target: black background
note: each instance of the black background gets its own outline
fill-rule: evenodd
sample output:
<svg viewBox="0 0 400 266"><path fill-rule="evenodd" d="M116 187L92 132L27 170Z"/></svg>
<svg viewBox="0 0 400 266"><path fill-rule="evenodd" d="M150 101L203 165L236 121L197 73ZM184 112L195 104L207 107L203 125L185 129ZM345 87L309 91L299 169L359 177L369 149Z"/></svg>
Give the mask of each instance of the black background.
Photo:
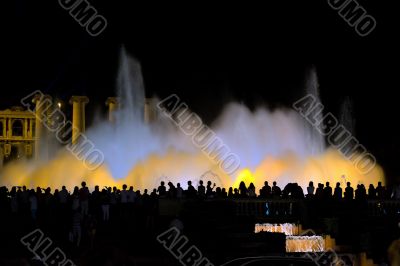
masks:
<svg viewBox="0 0 400 266"><path fill-rule="evenodd" d="M115 81L120 46L124 44L129 52L141 61L147 96L156 94L161 98L175 92L197 113L208 123L216 117L226 102L234 100L243 102L251 108L266 103L272 107L287 106L303 95L307 71L314 66L318 73L321 97L326 110L340 116L340 107L346 96L352 101L356 138L377 157L392 182L400 174L400 167L397 158L400 143L397 135L398 107L397 94L398 82L395 78L398 71L398 50L395 17L389 14L396 8L382 1L358 1L377 21L377 28L369 35L361 38L324 0L286 1L220 2L190 1L182 2L170 1L141 3L137 1L109 1L91 0L90 3L108 20L108 27L100 36L92 37L54 0L15 0L10 12L4 8L2 12L12 16L4 23L3 42L6 46L2 62L3 75L0 108L4 109L18 104L21 97L36 89L67 101L71 95L87 95L90 99L87 113L99 112L104 114L106 110L104 103L107 96L115 96ZM90 125L92 116L88 115Z"/></svg>

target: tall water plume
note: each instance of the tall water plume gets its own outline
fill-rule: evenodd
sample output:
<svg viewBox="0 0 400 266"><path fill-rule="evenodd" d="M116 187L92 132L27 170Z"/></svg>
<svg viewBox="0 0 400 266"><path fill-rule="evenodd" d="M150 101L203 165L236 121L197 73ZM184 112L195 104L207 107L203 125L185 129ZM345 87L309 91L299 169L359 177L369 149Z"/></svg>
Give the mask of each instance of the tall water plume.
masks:
<svg viewBox="0 0 400 266"><path fill-rule="evenodd" d="M104 164L95 171L90 171L67 151L63 148L55 158L44 164L33 162L15 162L6 167L0 174L0 183L8 185L50 186L57 187L64 185L72 187L84 180L90 185L120 185L124 183L140 189L151 189L158 185L160 180L178 182L185 188L187 180L194 180L205 177L222 186L237 186L239 181L254 182L257 188L261 188L265 180L278 181L281 185L290 182L296 182L305 187L309 181L320 182L329 181L333 183L341 180L341 176L345 175L355 183L367 181L373 183L383 179L383 173L379 165L368 175L360 174L351 162L344 158L338 151L325 148L323 136L295 111L288 108L271 111L266 107L260 107L252 113L246 106L236 103L229 103L210 127L229 149L240 158L240 169L235 175L229 175L222 170L218 164L192 143L191 137L186 135L167 117L162 114L152 123L144 123L143 114L145 93L140 64L122 48L117 81L117 95L121 102L121 107L116 114L116 124L105 121L97 123L87 130L86 135L105 156ZM317 77L315 71L311 71L305 90L319 101ZM314 117L321 118L323 113L316 112Z"/></svg>

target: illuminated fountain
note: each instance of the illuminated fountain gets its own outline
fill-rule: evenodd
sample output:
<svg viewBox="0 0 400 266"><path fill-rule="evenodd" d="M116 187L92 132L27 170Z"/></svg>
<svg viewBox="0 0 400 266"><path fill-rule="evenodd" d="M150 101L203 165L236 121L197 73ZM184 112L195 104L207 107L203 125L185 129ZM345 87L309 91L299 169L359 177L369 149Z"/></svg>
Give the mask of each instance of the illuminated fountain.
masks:
<svg viewBox="0 0 400 266"><path fill-rule="evenodd" d="M59 187L65 185L71 188L84 180L92 187L97 184L109 186L126 184L133 185L136 189L155 188L161 180L181 183L185 189L187 180L198 180L205 176L220 187L237 186L240 181L253 182L258 191L266 180L270 182L277 181L281 187L290 182L296 182L305 188L310 180L323 183L328 181L332 184L344 181L343 176L354 185L358 183L376 183L384 180L383 170L378 166L365 175L360 173L350 161L346 159L336 150L325 146L323 137L314 129L293 109L280 109L272 111L263 106L252 112L245 106L237 103L231 103L226 106L221 114L210 126L215 133L240 160L240 169L232 175L228 175L220 167L193 144L190 138L183 134L164 114L159 114L154 121L147 123L143 120L145 104L144 87L139 63L131 57L122 48L117 86L118 98L112 98L108 103L113 113L108 119L98 122L86 130L86 135L104 155L105 161L98 169L91 170L64 148L60 149L56 156L46 161L18 161L9 163L0 173L0 184L9 186L18 185ZM311 73L307 85L308 91L318 97L318 85L315 72Z"/></svg>
<svg viewBox="0 0 400 266"><path fill-rule="evenodd" d="M286 252L294 253L295 252L321 252L325 251L329 248L333 248L335 241L329 236L324 237L316 234L311 230L307 230L303 231L301 224L286 223L276 224L266 223L260 224L256 223L255 226L255 233L267 232L272 233L281 233L285 234L286 238Z"/></svg>
<svg viewBox="0 0 400 266"><path fill-rule="evenodd" d="M255 233L265 232L278 233L283 233L287 236L297 235L299 234L301 230L300 225L290 223L276 224L265 223L261 224L257 223L255 226Z"/></svg>
<svg viewBox="0 0 400 266"><path fill-rule="evenodd" d="M313 236L286 236L286 252L322 252L326 250L325 245L325 241L323 237L321 236L315 235Z"/></svg>

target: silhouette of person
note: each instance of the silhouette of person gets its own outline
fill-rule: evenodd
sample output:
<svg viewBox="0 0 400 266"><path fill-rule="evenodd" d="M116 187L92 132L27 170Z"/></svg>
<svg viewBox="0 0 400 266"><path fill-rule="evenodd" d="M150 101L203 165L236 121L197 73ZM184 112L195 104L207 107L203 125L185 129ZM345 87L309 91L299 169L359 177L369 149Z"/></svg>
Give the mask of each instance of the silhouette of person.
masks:
<svg viewBox="0 0 400 266"><path fill-rule="evenodd" d="M123 217L127 216L128 212L128 195L127 186L128 185L124 184L120 193L120 213Z"/></svg>
<svg viewBox="0 0 400 266"><path fill-rule="evenodd" d="M197 192L193 186L191 181L189 181L187 182L188 186L188 190L187 188L186 193L187 198L193 198L195 197Z"/></svg>
<svg viewBox="0 0 400 266"><path fill-rule="evenodd" d="M345 190L344 197L347 200L352 200L354 197L354 190L351 186L351 183L349 182L347 182L347 186Z"/></svg>
<svg viewBox="0 0 400 266"><path fill-rule="evenodd" d="M176 189L172 182L168 182L169 189L168 190L168 197L171 198L176 198Z"/></svg>
<svg viewBox="0 0 400 266"><path fill-rule="evenodd" d="M158 191L158 195L161 197L165 197L166 195L166 189L164 181L161 181L160 185L157 190Z"/></svg>
<svg viewBox="0 0 400 266"><path fill-rule="evenodd" d="M183 195L183 190L180 184L181 183L177 183L176 192L176 198L181 199Z"/></svg>
<svg viewBox="0 0 400 266"><path fill-rule="evenodd" d="M316 190L315 197L318 199L323 199L324 195L324 185L320 183L318 183L318 186Z"/></svg>
<svg viewBox="0 0 400 266"><path fill-rule="evenodd" d="M311 182L310 180L309 185L307 188L307 198L313 198L314 196L315 187L314 186L312 180Z"/></svg>
<svg viewBox="0 0 400 266"><path fill-rule="evenodd" d="M369 186L368 193L368 199L376 199L376 191L373 185L374 184L370 184Z"/></svg>
<svg viewBox="0 0 400 266"><path fill-rule="evenodd" d="M157 193L157 189L155 187L151 193L150 192L150 197L154 200L156 200L158 197ZM178 182L178 187L180 187L180 185Z"/></svg>
<svg viewBox="0 0 400 266"><path fill-rule="evenodd" d="M358 183L357 188L355 191L355 199L357 200L361 200L365 199L365 187L363 190L363 185L359 184Z"/></svg>
<svg viewBox="0 0 400 266"><path fill-rule="evenodd" d="M128 193L128 212L131 216L134 212L134 207L137 196L135 190L134 192L133 186L130 186Z"/></svg>
<svg viewBox="0 0 400 266"><path fill-rule="evenodd" d="M101 204L103 221L108 222L106 221L110 221L109 220L110 198L109 191L105 189L103 189L100 196L100 202Z"/></svg>
<svg viewBox="0 0 400 266"><path fill-rule="evenodd" d="M332 188L330 187L330 183L328 182L326 182L326 185L324 189L324 198L327 199L331 199L332 195Z"/></svg>
<svg viewBox="0 0 400 266"><path fill-rule="evenodd" d="M293 186L293 195L295 199L303 199L304 197L304 193L302 188L297 184L299 183L294 183Z"/></svg>
<svg viewBox="0 0 400 266"><path fill-rule="evenodd" d="M229 187L228 194L228 198L233 198L234 196L233 192L233 188L231 187Z"/></svg>
<svg viewBox="0 0 400 266"><path fill-rule="evenodd" d="M240 197L239 191L236 187L234 190L234 195L232 196L236 199Z"/></svg>
<svg viewBox="0 0 400 266"><path fill-rule="evenodd" d="M221 193L221 197L223 198L227 198L227 193L225 188L222 188Z"/></svg>
<svg viewBox="0 0 400 266"><path fill-rule="evenodd" d="M79 191L79 196L80 204L82 215L88 215L89 207L89 202L88 202L90 194L88 189L86 186L86 182L82 182L81 185L82 186L80 190Z"/></svg>
<svg viewBox="0 0 400 266"><path fill-rule="evenodd" d="M215 182L213 185L214 186L211 186L212 182L210 181L208 181L207 184L206 191L206 195L208 198L213 196L213 190L215 186Z"/></svg>
<svg viewBox="0 0 400 266"><path fill-rule="evenodd" d="M200 198L204 198L205 197L206 189L204 185L203 186L203 182L201 179L199 182L198 191L198 195Z"/></svg>
<svg viewBox="0 0 400 266"><path fill-rule="evenodd" d="M266 181L265 180L264 185L260 191L260 197L265 198L270 198L271 196L271 192L272 190L268 183L268 181Z"/></svg>
<svg viewBox="0 0 400 266"><path fill-rule="evenodd" d="M62 186L62 188L58 195L60 204L62 205L60 206L66 206L68 200L69 194L65 186Z"/></svg>
<svg viewBox="0 0 400 266"><path fill-rule="evenodd" d="M239 185L239 189L240 197L244 198L248 196L248 192L245 184L242 180Z"/></svg>
<svg viewBox="0 0 400 266"><path fill-rule="evenodd" d="M360 188L360 199L362 200L366 200L367 198L367 194L366 189L363 183L362 185L361 183Z"/></svg>
<svg viewBox="0 0 400 266"><path fill-rule="evenodd" d="M248 188L248 195L250 198L254 198L256 197L255 188L254 184L252 183L251 182Z"/></svg>
<svg viewBox="0 0 400 266"><path fill-rule="evenodd" d="M120 193L120 200L121 204L126 204L128 201L128 195L127 186L125 183L122 188L122 191Z"/></svg>
<svg viewBox="0 0 400 266"><path fill-rule="evenodd" d="M378 199L384 199L386 196L386 191L385 187L382 186L382 182L378 182L378 186L376 188L376 195Z"/></svg>
<svg viewBox="0 0 400 266"><path fill-rule="evenodd" d="M77 210L78 209L80 205L79 194L79 188L76 186L75 186L71 197L72 199L72 206L71 206L73 211Z"/></svg>
<svg viewBox="0 0 400 266"><path fill-rule="evenodd" d="M32 189L30 192L29 198L30 208L31 216L34 221L36 221L37 218L38 202L36 195L34 190Z"/></svg>
<svg viewBox="0 0 400 266"><path fill-rule="evenodd" d="M217 198L221 198L222 196L222 191L220 187L218 187L216 188L215 197Z"/></svg>
<svg viewBox="0 0 400 266"><path fill-rule="evenodd" d="M272 196L275 198L280 198L281 194L281 190L279 186L277 186L277 182L275 181L273 182L272 191Z"/></svg>
<svg viewBox="0 0 400 266"><path fill-rule="evenodd" d="M342 198L342 188L340 186L340 182L337 182L336 185L334 192L334 198L337 200L341 200Z"/></svg>

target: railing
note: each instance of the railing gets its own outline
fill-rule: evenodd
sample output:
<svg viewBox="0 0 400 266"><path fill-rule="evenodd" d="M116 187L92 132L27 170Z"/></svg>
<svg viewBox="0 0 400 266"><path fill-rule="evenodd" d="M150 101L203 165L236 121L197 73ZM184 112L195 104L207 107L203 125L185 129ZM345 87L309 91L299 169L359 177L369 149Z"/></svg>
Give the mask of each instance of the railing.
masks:
<svg viewBox="0 0 400 266"><path fill-rule="evenodd" d="M234 200L236 204L236 214L239 215L251 216L262 217L292 217L297 213L294 211L298 209L298 200L281 199L277 200L277 199L273 200L269 199L242 199L238 200Z"/></svg>
<svg viewBox="0 0 400 266"><path fill-rule="evenodd" d="M368 203L368 215L371 216L400 216L400 201L398 200L369 200Z"/></svg>
<svg viewBox="0 0 400 266"><path fill-rule="evenodd" d="M269 199L243 199L239 200L235 200L236 206L236 215L246 215L258 217L296 217L300 213L301 213L306 206L301 204L302 200L276 199L273 200ZM366 203L368 216L400 216L400 200L368 200ZM357 208L357 205L348 206L346 200L341 202L335 202L336 206L340 208L341 207ZM356 203L354 200L352 203Z"/></svg>
<svg viewBox="0 0 400 266"><path fill-rule="evenodd" d="M211 204L214 202L229 202L234 204L235 208L235 214L239 216L249 216L269 218L297 218L309 208L313 208L312 205L307 204L311 202L324 206L325 203L330 209L334 203L335 208L332 211L334 212L343 209L359 211L360 207L359 203L354 200L350 202L343 201L339 202L333 201L329 203L318 201L299 200L291 199L206 199L205 201ZM366 212L365 214L369 216L400 216L400 200L369 200L361 203ZM170 199L160 199L159 202L160 214L166 214L176 213L185 208L184 205L186 201L198 201L185 199L178 200ZM203 200L197 200L200 202Z"/></svg>

